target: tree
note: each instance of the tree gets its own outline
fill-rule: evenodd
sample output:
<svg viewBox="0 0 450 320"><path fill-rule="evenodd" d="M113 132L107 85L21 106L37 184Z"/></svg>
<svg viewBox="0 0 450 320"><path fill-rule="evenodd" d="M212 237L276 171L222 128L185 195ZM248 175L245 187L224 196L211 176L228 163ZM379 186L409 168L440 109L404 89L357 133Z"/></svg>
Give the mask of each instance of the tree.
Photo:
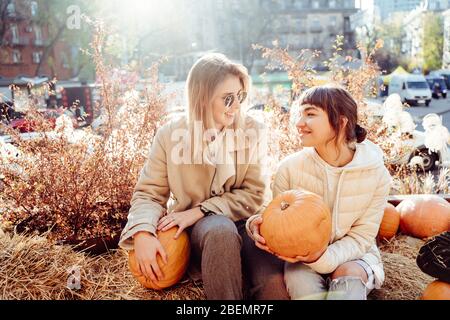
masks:
<svg viewBox="0 0 450 320"><path fill-rule="evenodd" d="M229 48L227 48L231 55L240 60L251 74L255 59L258 53L253 47L253 45L260 44L265 44L265 37L269 34L273 34L271 28L279 9L277 1L262 1L254 0L252 1L240 2L238 6L234 1L227 1L225 9L227 14L221 16L226 20L217 22L223 26L228 26L227 32L223 34L224 40L228 42Z"/></svg>
<svg viewBox="0 0 450 320"><path fill-rule="evenodd" d="M434 13L429 12L425 14L423 23L424 27L423 36L423 54L424 64L423 68L426 73L432 70L438 69L442 66L443 44L444 40L443 35L443 20L441 15Z"/></svg>
<svg viewBox="0 0 450 320"><path fill-rule="evenodd" d="M55 52L57 43L61 41L70 47L83 48L87 48L91 39L91 34L89 30L89 26L81 20L81 14L91 15L95 9L94 2L86 0L37 0L39 11L38 16L35 23L47 30L47 38L43 48L42 56L35 72L36 77L42 72L43 63L51 66L54 59L52 56L60 54L59 52ZM72 72L72 77L78 76L84 68L88 66L91 62L88 57L78 52L77 52L69 58L70 65L73 67ZM68 22L72 15L80 15L80 17L74 17L80 20L79 26L72 27ZM52 70L52 78L55 72ZM72 8L76 9L73 11L69 10Z"/></svg>
<svg viewBox="0 0 450 320"><path fill-rule="evenodd" d="M371 28L366 27L362 28L360 33L358 35L358 40L365 48L367 52L371 52L375 46L376 43L379 39L383 41L383 48L380 49L375 53L374 58L382 70L384 70L389 73L395 69L399 65L405 65L409 64L402 59L402 47L401 49L403 35L403 31L401 19L392 19L386 22L375 22Z"/></svg>

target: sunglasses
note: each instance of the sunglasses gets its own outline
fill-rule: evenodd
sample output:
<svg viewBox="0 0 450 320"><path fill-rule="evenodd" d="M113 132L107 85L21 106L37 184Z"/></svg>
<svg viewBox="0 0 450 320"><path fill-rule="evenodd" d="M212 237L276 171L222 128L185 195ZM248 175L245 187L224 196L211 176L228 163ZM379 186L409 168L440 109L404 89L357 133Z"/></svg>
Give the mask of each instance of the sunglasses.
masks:
<svg viewBox="0 0 450 320"><path fill-rule="evenodd" d="M229 109L234 104L235 100L235 95L233 94L229 94L223 98L224 100L225 107ZM239 91L236 96L240 104L245 100L247 96L247 92L243 91Z"/></svg>

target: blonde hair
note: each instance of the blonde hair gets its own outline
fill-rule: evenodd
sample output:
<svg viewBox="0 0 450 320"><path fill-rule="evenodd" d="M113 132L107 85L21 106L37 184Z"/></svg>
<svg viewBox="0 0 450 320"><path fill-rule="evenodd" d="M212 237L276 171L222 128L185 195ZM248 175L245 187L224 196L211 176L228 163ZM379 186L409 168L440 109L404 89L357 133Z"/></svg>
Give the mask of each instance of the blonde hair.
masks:
<svg viewBox="0 0 450 320"><path fill-rule="evenodd" d="M187 119L189 127L192 131L195 121L201 121L203 125L203 129L210 129L215 127L212 104L214 97L213 95L216 88L227 76L231 75L238 76L244 91L248 92L250 89L250 79L246 67L240 64L230 61L225 55L218 53L211 53L203 56L192 66L188 76L186 85L188 110L187 111ZM243 111L241 107L233 125L236 130L241 124Z"/></svg>

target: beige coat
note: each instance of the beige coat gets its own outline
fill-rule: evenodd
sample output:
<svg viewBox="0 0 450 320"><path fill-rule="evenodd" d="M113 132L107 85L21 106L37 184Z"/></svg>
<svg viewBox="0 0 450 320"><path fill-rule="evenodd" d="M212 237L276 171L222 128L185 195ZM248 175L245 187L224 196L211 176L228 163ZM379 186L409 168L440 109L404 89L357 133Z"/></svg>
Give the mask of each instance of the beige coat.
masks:
<svg viewBox="0 0 450 320"><path fill-rule="evenodd" d="M258 132L255 143L236 143L226 151L231 158L233 162L219 164L215 166L207 164L180 164L173 157L176 148L180 148L180 140L173 139L173 133L182 130L187 130L187 123L185 118L181 117L166 124L157 131L147 160L141 172L133 193L127 224L122 232L119 244L122 248L129 250L133 248L133 241L132 236L139 231L147 231L155 235L158 220L166 213L182 211L201 205L218 214L222 214L235 221L247 218L257 213L265 202L270 201L270 192L268 180L268 176L264 170L265 152L267 142L263 133L266 129L265 125L248 116L244 120L244 129L254 129L253 132ZM235 174L230 177L225 174L222 182L219 175L214 179L217 171L231 171L223 166L233 165ZM212 188L213 179L216 185L224 186L219 190ZM249 159L256 159L251 162Z"/></svg>
<svg viewBox="0 0 450 320"><path fill-rule="evenodd" d="M390 189L391 179L390 175L383 163L383 155L381 149L369 140L356 144L356 150L353 160L347 165L341 169L333 207L331 208L332 216L332 232L330 244L324 254L314 263L306 264L318 273L325 274L331 273L340 265L351 260L362 259L370 265L374 272L376 288L380 288L384 280L384 272L380 254L376 244L376 238L381 221L383 217L384 209ZM303 150L287 157L280 164L273 186L273 196L275 197L283 191L294 189L301 189L310 191L322 196L327 204L328 174L324 162L313 148L304 148ZM250 222L253 218L247 222L247 231Z"/></svg>

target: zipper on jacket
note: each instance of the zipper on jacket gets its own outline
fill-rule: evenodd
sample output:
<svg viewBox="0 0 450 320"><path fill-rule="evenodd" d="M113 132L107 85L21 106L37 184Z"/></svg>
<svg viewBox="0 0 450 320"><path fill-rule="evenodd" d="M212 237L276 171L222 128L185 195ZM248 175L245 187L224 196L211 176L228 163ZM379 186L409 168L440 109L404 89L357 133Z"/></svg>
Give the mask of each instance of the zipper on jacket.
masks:
<svg viewBox="0 0 450 320"><path fill-rule="evenodd" d="M334 219L335 221L335 237L337 234L339 229L338 226L338 219L339 201L339 196L341 191L341 187L344 179L344 176L346 172L343 170L339 179L337 191L336 195L335 204L333 210L334 211L336 211Z"/></svg>

